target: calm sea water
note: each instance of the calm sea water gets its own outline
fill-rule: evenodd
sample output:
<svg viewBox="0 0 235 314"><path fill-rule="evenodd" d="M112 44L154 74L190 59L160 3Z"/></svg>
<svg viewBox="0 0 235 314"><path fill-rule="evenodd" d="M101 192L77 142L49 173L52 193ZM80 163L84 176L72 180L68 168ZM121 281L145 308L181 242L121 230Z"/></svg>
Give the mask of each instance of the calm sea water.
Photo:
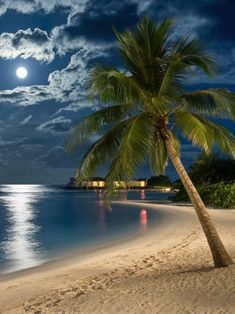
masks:
<svg viewBox="0 0 235 314"><path fill-rule="evenodd" d="M95 247L121 239L139 232L145 232L148 227L157 222L158 216L156 212L144 208L115 204L111 211L105 208L102 202L100 193L91 191L78 191L66 190L56 187L51 187L40 185L2 185L0 188L0 273L6 273L35 266L59 256L68 253L73 249L80 250ZM159 194L148 192L134 192L128 195L128 199L159 199L166 198L166 194Z"/></svg>

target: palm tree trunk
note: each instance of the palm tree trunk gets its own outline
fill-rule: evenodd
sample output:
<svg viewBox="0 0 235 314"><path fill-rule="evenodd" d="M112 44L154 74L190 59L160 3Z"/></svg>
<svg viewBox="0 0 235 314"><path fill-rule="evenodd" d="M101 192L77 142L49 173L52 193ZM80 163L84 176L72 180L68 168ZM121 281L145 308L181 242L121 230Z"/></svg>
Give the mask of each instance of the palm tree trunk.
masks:
<svg viewBox="0 0 235 314"><path fill-rule="evenodd" d="M222 242L212 221L208 211L195 187L187 173L182 163L174 146L170 137L165 130L161 133L164 141L170 158L183 184L188 194L196 212L208 242L214 261L215 267L225 267L231 265L233 262L231 258L227 252Z"/></svg>

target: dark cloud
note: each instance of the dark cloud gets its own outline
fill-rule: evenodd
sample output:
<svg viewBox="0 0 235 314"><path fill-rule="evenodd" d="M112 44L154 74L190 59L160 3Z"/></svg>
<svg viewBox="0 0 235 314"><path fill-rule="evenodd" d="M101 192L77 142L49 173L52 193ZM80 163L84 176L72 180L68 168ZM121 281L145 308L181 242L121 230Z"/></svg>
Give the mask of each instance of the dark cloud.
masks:
<svg viewBox="0 0 235 314"><path fill-rule="evenodd" d="M72 37L76 37L80 35L94 41L98 41L99 39L103 41L113 41L115 38L113 31L113 26L122 32L126 28L133 27L138 22L139 18L137 10L138 10L138 6L135 4L130 4L115 6L113 1L112 9L108 7L104 8L97 5L95 7L93 3L88 7L86 12L70 14L67 25L65 28L66 32Z"/></svg>
<svg viewBox="0 0 235 314"><path fill-rule="evenodd" d="M57 7L67 8L79 10L83 10L85 7L88 0L0 0L0 15L4 14L9 10L14 10L20 13L27 14L31 14L33 13L42 11L47 14L54 11Z"/></svg>
<svg viewBox="0 0 235 314"><path fill-rule="evenodd" d="M47 32L41 30L37 28L33 30L30 29L17 31L15 34L11 33L2 33L0 36L0 57L7 59L14 59L20 56L20 57L25 59L32 58L36 59L38 61L42 61L51 62L54 58L55 54L53 48L54 50L53 42L48 36Z"/></svg>

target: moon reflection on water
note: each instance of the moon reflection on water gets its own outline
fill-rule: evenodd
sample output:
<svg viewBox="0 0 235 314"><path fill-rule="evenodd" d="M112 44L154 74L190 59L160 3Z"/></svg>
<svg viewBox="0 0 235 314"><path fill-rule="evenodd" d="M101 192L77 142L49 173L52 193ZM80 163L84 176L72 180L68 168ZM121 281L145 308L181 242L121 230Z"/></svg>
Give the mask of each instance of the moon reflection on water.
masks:
<svg viewBox="0 0 235 314"><path fill-rule="evenodd" d="M9 261L11 271L35 266L41 263L40 258L40 245L37 241L37 235L40 228L35 223L36 210L34 206L40 198L42 198L44 190L42 186L38 185L4 185L1 190L4 194L0 196L0 201L4 204L7 211L8 228L6 231L5 239L2 244L5 256L5 259Z"/></svg>

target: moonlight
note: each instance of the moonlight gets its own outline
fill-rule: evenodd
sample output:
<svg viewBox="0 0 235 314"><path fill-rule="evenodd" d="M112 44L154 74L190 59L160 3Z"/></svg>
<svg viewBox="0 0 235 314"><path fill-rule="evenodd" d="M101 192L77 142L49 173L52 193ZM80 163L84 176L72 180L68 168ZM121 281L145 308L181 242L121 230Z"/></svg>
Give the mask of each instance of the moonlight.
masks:
<svg viewBox="0 0 235 314"><path fill-rule="evenodd" d="M23 79L27 77L28 73L27 69L24 67L19 67L18 69L17 67L16 73L17 77L21 79Z"/></svg>

